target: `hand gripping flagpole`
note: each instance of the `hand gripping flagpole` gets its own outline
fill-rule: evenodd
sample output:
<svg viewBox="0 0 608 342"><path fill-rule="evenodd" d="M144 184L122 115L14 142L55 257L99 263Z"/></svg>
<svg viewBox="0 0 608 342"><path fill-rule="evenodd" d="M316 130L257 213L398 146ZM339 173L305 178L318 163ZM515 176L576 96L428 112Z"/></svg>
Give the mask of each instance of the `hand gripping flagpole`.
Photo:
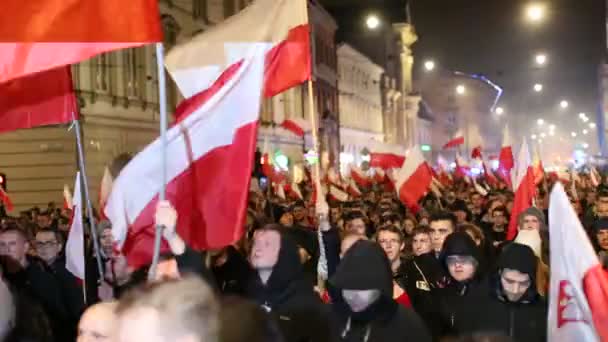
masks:
<svg viewBox="0 0 608 342"><path fill-rule="evenodd" d="M81 183L84 189L84 194L87 207L87 214L95 253L100 280L103 278L103 270L101 256L97 234L96 225L89 193L88 180L86 171L80 124L79 120L75 116L75 112L72 113L73 121L73 126L75 133L77 145L78 159L81 178Z"/></svg>
<svg viewBox="0 0 608 342"><path fill-rule="evenodd" d="M158 76L160 127L160 133L162 148L161 158L162 168L161 189L159 193L159 200L164 201L166 197L167 171L166 167L167 163L167 114L166 91L166 80L164 66L164 51L162 43L157 43L156 46L157 68ZM155 234L153 256L152 263L149 270L148 279L154 279L156 274L159 259L162 233L163 226L155 226Z"/></svg>

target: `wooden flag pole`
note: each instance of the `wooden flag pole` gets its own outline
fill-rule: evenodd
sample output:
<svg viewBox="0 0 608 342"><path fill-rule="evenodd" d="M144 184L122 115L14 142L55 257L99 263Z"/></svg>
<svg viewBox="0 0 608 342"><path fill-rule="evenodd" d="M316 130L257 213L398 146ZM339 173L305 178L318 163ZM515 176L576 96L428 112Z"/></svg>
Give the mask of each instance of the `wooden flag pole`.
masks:
<svg viewBox="0 0 608 342"><path fill-rule="evenodd" d="M164 201L166 197L167 171L166 164L167 166L167 114L166 91L166 80L164 66L164 51L162 43L157 43L156 46L157 68L158 76L160 127L160 133L162 149L161 158L162 168L161 189L159 193L159 200ZM155 278L160 252L161 241L163 226L155 226L155 234L153 256L152 263L149 270L148 277L149 280Z"/></svg>
<svg viewBox="0 0 608 342"><path fill-rule="evenodd" d="M89 222L90 232L93 242L94 250L100 279L103 279L103 270L100 250L95 221L91 202L89 192L84 156L80 124L78 118L77 120L74 113L72 113L73 121L73 127L75 131L79 166L81 177L81 183L84 189L85 200ZM86 285L82 286L86 288Z"/></svg>

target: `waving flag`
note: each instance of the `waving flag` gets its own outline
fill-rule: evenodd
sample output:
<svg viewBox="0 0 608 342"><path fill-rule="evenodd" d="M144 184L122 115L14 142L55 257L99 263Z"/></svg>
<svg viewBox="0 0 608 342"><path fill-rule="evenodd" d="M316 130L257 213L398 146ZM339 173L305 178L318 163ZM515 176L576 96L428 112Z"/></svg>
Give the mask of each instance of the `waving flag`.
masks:
<svg viewBox="0 0 608 342"><path fill-rule="evenodd" d="M186 43L173 48L166 57L166 66L184 96L188 98L210 86L224 70L242 58L242 50L252 43L267 43L273 47L266 53L264 96L270 97L299 84L310 78L311 72L311 59L310 40L306 0L257 0L242 11L223 22L210 28Z"/></svg>
<svg viewBox="0 0 608 342"><path fill-rule="evenodd" d="M404 163L402 168L396 173L396 188L401 201L410 208L417 208L419 199L427 193L430 187L432 180L432 173L418 146L415 146L410 152L407 159Z"/></svg>
<svg viewBox="0 0 608 342"><path fill-rule="evenodd" d="M530 156L525 138L519 152L513 175L513 187L515 190L515 195L508 228L507 235L507 240L513 240L517 234L518 216L521 213L531 206L532 206L536 188L534 181L534 175L530 160Z"/></svg>
<svg viewBox="0 0 608 342"><path fill-rule="evenodd" d="M76 277L81 280L85 280L85 266L84 243L83 217L82 212L82 199L80 181L80 171L76 175L74 190L74 195L72 201L72 207L73 213L71 226L66 243L65 251L66 263L66 269Z"/></svg>
<svg viewBox="0 0 608 342"><path fill-rule="evenodd" d="M304 119L300 118L290 118L283 121L280 126L285 129L291 132L300 137L304 137L305 133L311 131L310 123Z"/></svg>
<svg viewBox="0 0 608 342"><path fill-rule="evenodd" d="M502 145L499 156L499 163L498 174L507 185L511 188L515 189L512 184L511 175L511 171L514 166L514 159L512 149L511 137L510 137L508 128L506 125L503 131L503 138Z"/></svg>
<svg viewBox="0 0 608 342"><path fill-rule="evenodd" d="M463 136L458 136L447 142L442 148L443 149L447 149L459 146L464 144L465 140Z"/></svg>
<svg viewBox="0 0 608 342"><path fill-rule="evenodd" d="M0 203L1 201L8 212L13 211L14 207L12 201L9 196L1 186L0 189Z"/></svg>
<svg viewBox="0 0 608 342"><path fill-rule="evenodd" d="M589 341L608 341L608 276L604 271L592 246L561 184L557 183L554 187L550 197L549 218L551 261L551 268L548 317L548 341L566 342Z"/></svg>
<svg viewBox="0 0 608 342"><path fill-rule="evenodd" d="M359 186L364 187L368 187L371 185L371 181L365 172L358 167L354 166L356 165L351 165L350 168L350 175L351 177Z"/></svg>
<svg viewBox="0 0 608 342"><path fill-rule="evenodd" d="M11 15L4 15L0 23L0 78L0 83L23 76L78 62L104 52L162 41L162 34L157 0L129 0L126 6L124 0L87 1L79 0L51 0L37 1L5 0L1 4L3 12Z"/></svg>
<svg viewBox="0 0 608 342"><path fill-rule="evenodd" d="M204 96L198 104L195 97L177 110L185 112L184 120L167 131L167 179L167 198L175 207L179 215L177 229L181 237L194 249L222 248L241 238L245 221L249 186L256 143L258 114L260 107L266 46L255 45L244 56L238 71L211 97ZM140 266L150 262L154 235L154 214L161 186L160 182L163 166L158 156L163 147L160 137L134 157L115 180L105 211L112 224L114 236L132 266Z"/></svg>
<svg viewBox="0 0 608 342"><path fill-rule="evenodd" d="M73 208L73 198L68 185L66 184L64 184L63 195L64 200L63 204L63 208L72 210Z"/></svg>

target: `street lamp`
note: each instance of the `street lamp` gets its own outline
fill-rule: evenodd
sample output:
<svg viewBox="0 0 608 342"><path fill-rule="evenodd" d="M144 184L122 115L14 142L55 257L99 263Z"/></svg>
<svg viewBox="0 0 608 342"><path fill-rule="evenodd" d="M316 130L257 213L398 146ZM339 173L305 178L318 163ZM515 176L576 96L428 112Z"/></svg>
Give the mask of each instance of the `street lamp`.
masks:
<svg viewBox="0 0 608 342"><path fill-rule="evenodd" d="M541 66L545 64L547 60L547 58L545 54L538 54L537 56L536 54L535 60L537 65Z"/></svg>
<svg viewBox="0 0 608 342"><path fill-rule="evenodd" d="M588 130L587 129L583 129L582 133L585 135L589 134L588 133Z"/></svg>
<svg viewBox="0 0 608 342"><path fill-rule="evenodd" d="M541 92L543 89L543 85L539 83L536 83L533 88L535 92Z"/></svg>
<svg viewBox="0 0 608 342"><path fill-rule="evenodd" d="M466 89L464 85L458 85L456 88L456 90L457 94L462 95L466 92Z"/></svg>
<svg viewBox="0 0 608 342"><path fill-rule="evenodd" d="M537 120L537 124L540 126L542 126L544 123L544 119L540 118Z"/></svg>
<svg viewBox="0 0 608 342"><path fill-rule="evenodd" d="M596 123L592 122L590 124L589 122L589 126L591 129L595 129L596 127Z"/></svg>
<svg viewBox="0 0 608 342"><path fill-rule="evenodd" d="M541 138L545 138L546 136L546 135L544 132L540 134Z"/></svg>
<svg viewBox="0 0 608 342"><path fill-rule="evenodd" d="M366 20L366 24L369 29L373 30L377 29L380 25L380 20L378 17L378 16L371 14L373 15L369 15Z"/></svg>
<svg viewBox="0 0 608 342"><path fill-rule="evenodd" d="M534 22L540 22L545 16L545 7L542 5L537 3L533 3L533 4L528 5L526 9L526 16L529 21Z"/></svg>
<svg viewBox="0 0 608 342"><path fill-rule="evenodd" d="M564 100L563 99L560 103L560 107L563 109L564 109L568 108L569 104L568 101Z"/></svg>
<svg viewBox="0 0 608 342"><path fill-rule="evenodd" d="M533 134L532 133L531 138L532 140L536 140L537 139L537 135Z"/></svg>
<svg viewBox="0 0 608 342"><path fill-rule="evenodd" d="M586 116L586 114L582 112L580 113L579 114L579 118L584 119Z"/></svg>
<svg viewBox="0 0 608 342"><path fill-rule="evenodd" d="M498 107L495 109L495 113L498 115L502 115L504 113L504 109L502 107Z"/></svg>
<svg viewBox="0 0 608 342"><path fill-rule="evenodd" d="M574 137L578 136L577 135L576 132L571 132L571 136Z"/></svg>
<svg viewBox="0 0 608 342"><path fill-rule="evenodd" d="M426 71L433 71L435 67L435 65L434 61L430 60L428 60L424 63L424 67Z"/></svg>
<svg viewBox="0 0 608 342"><path fill-rule="evenodd" d="M589 148L589 144L587 143L585 143L581 146L585 149L588 149Z"/></svg>

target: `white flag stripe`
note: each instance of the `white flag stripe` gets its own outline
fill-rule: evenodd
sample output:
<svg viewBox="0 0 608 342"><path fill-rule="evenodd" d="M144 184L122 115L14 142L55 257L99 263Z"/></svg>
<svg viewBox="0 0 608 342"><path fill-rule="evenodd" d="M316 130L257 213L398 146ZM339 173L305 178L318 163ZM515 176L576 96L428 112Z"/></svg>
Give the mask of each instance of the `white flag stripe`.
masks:
<svg viewBox="0 0 608 342"><path fill-rule="evenodd" d="M257 121L260 105L265 56L268 47L267 44L252 44L251 49L237 73L215 94L203 105L177 125L167 131L167 154L171 160L167 165L167 179L172 180L189 168L191 161L199 159L210 151L232 143L236 130L245 125ZM128 226L133 223L142 211L157 195L161 187L160 180L163 167L160 156L163 146L159 137L133 158L121 172L115 181L106 206L106 214L112 223L114 237L121 247L126 236ZM133 186L133 180L137 180L137 186Z"/></svg>
<svg viewBox="0 0 608 342"><path fill-rule="evenodd" d="M583 287L583 280L588 270L597 265L599 261L589 240L567 196L561 183L556 183L550 197L549 217L550 231L551 268L548 319L548 341L599 341L593 327L593 317Z"/></svg>
<svg viewBox="0 0 608 342"><path fill-rule="evenodd" d="M82 211L82 199L80 183L80 172L77 172L76 177L72 202L73 208L73 217L71 226L65 248L66 260L66 269L79 279L85 279L85 266L84 243L83 218Z"/></svg>
<svg viewBox="0 0 608 342"><path fill-rule="evenodd" d="M396 171L395 180L397 192L403 184L418 168L421 165L425 162L424 156L422 154L418 146L414 146L411 150L404 163L402 167Z"/></svg>
<svg viewBox="0 0 608 342"><path fill-rule="evenodd" d="M524 139L521 146L518 156L517 160L515 162L515 166L512 172L512 178L513 189L516 190L525 176L527 172L528 168L531 164L530 156L527 144L525 139Z"/></svg>

